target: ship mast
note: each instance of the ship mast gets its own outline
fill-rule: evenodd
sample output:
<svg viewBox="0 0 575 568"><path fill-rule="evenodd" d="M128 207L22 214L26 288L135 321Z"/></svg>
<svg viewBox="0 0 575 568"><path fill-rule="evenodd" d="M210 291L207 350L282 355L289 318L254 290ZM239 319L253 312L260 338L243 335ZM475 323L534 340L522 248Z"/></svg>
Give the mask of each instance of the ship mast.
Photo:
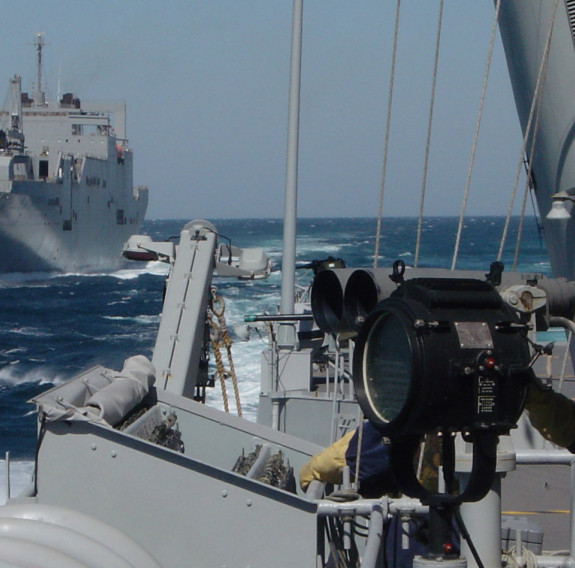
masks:
<svg viewBox="0 0 575 568"><path fill-rule="evenodd" d="M281 315L294 314L295 284L296 236L299 134L301 67L302 34L303 0L294 0L293 7L292 36L292 45L290 69L289 105L288 116L288 130L284 221L283 242L281 304ZM282 347L294 348L297 344L296 328L293 324L282 323L279 328L278 335L278 344Z"/></svg>
<svg viewBox="0 0 575 568"><path fill-rule="evenodd" d="M42 90L42 50L45 43L44 40L44 32L40 32L36 34L36 39L34 45L36 46L37 56L37 80L35 97L34 98L36 106L45 106L45 94Z"/></svg>

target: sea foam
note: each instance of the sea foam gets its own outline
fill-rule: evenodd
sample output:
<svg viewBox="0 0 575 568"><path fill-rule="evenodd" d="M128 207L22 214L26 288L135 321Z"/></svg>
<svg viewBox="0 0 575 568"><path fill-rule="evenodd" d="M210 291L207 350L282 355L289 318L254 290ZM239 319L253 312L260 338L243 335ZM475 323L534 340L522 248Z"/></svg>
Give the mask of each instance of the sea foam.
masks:
<svg viewBox="0 0 575 568"><path fill-rule="evenodd" d="M0 459L0 505L4 504L7 500L9 495L13 498L20 496L23 491L27 490L33 482L34 462L25 460L10 461L10 479L8 483L7 470L7 463L6 459Z"/></svg>

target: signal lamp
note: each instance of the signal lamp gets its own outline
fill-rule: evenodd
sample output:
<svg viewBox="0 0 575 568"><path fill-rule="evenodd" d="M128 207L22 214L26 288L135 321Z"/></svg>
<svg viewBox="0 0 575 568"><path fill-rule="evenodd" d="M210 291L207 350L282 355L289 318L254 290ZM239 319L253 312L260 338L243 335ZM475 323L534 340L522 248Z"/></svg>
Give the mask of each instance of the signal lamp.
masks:
<svg viewBox="0 0 575 568"><path fill-rule="evenodd" d="M528 382L532 376L529 345L526 334L527 328L489 282L471 279L432 279L405 280L389 298L380 303L368 316L358 335L354 355L354 385L359 403L365 415L390 443L390 464L399 487L406 494L432 504L479 500L487 493L494 476L498 435L508 433L514 426L522 410ZM444 466L454 463L452 433L462 432L467 440L473 443L474 453L472 471L468 485L460 495L431 494L418 481L413 470L413 460L422 436L430 431L444 435Z"/></svg>

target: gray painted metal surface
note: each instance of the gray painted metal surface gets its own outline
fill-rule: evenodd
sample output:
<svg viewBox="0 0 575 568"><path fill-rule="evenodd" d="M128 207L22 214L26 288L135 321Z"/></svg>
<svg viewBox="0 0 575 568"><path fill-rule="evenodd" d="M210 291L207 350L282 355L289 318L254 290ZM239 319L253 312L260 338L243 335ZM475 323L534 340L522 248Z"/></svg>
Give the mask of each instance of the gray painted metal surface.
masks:
<svg viewBox="0 0 575 568"><path fill-rule="evenodd" d="M572 194L575 187L575 101L572 94L575 90L575 53L573 31L567 11L573 9L573 2L561 0L558 4L556 15L552 19L555 2L542 2L538 0L505 0L501 3L500 18L500 29L518 113L523 131L527 138L526 152L532 166L538 207L542 218L551 263L555 275L575 280L575 257L571 248L575 238L575 222L571 213L563 219L546 218L552 207L552 196L562 190ZM543 62L543 71L539 89L541 97L533 102ZM553 27L548 54L545 58L547 41L551 22ZM534 111L531 127L527 132L532 106ZM568 202L564 204L570 213L574 204ZM531 153L534 138L536 147Z"/></svg>
<svg viewBox="0 0 575 568"><path fill-rule="evenodd" d="M38 503L72 509L94 517L128 534L146 550L163 566L232 566L269 566L271 550L274 566L314 565L317 545L316 505L306 499L231 472L233 465L242 452L251 450L254 443L266 442L281 448L293 466L299 468L318 447L171 394L157 390L158 402L164 411L175 412L185 446L184 454L156 446L134 436L84 421L47 423L39 454ZM54 395L66 397L66 389L62 388ZM72 479L84 482L70 484ZM43 396L36 403L43 404Z"/></svg>
<svg viewBox="0 0 575 568"><path fill-rule="evenodd" d="M196 382L205 328L205 315L207 307L214 264L214 254L216 246L215 228L204 223L190 223L181 231L177 254L178 262L171 267L166 292L165 304L158 332L152 361L158 373L158 381L162 389L192 397Z"/></svg>
<svg viewBox="0 0 575 568"><path fill-rule="evenodd" d="M256 277L253 272L221 263L222 250L216 246L216 229L202 221L186 225L179 246L151 242L140 236L132 241L131 251L154 254L172 265L155 355L157 383L115 429L83 412L94 389L104 388L115 372L98 367L34 399L39 411L39 443L34 497L13 500L8 509L17 504L32 517L43 509L49 517L68 510L82 517L77 528L84 537L94 536L100 523L127 536L119 549L152 557L161 567L208 566L332 566L356 547L363 568L381 565L384 531L392 519L404 529L429 511L414 500L360 499L339 503L353 489L347 472L340 493L327 500L318 481L306 495L298 487L292 492L266 482L260 476L269 466L269 457L277 454L297 472L310 456L361 422L352 386L350 364L353 357L355 332L346 314L338 314L337 330L306 329L289 348L279 334L285 319L270 323L269 347L263 355L259 423L252 423L190 400L196 378L199 348L213 270L246 278ZM571 488L563 479L557 497L575 508L575 470L569 453L555 451L523 418L514 432L499 443L497 472L486 499L462 508L476 547L488 566L501 565L501 511L508 486L515 486L516 465L569 463L571 470ZM513 274L498 287L502 298L535 327L539 318L565 317L575 299L573 282ZM533 33L547 22L551 3L505 1L501 20L517 20L505 40L512 70L523 54L513 53L513 41L535 60L540 59L542 33ZM554 162L556 154L571 159L570 135L562 137L553 123L533 161L542 211L550 206L550 193L567 188L571 165ZM463 557L416 557L413 566L478 566L470 545L462 548ZM533 561L539 566L573 566L575 528L568 534L567 551L554 556L541 554ZM554 57L573 59L565 21L567 4L561 3ZM571 129L569 98L574 90L569 87L550 100L568 134ZM517 94L531 98L535 63L512 78ZM375 287L377 302L393 291L384 273L372 274L364 269L365 280ZM456 470L463 481L471 469L472 458L465 443L458 444ZM236 462L259 447L260 453L245 473L236 469ZM40 530L30 528L32 560L40 559ZM403 532L394 544L398 550L412 549L415 541ZM572 260L558 261L562 249L557 247L554 268L567 274ZM342 306L349 270L344 279L336 275ZM294 318L291 329L302 332L308 323ZM549 59L550 72L560 85L559 68ZM418 269L418 276L438 276L437 270ZM521 525L505 529L516 532L516 543L521 544ZM161 442L158 431L173 435L170 443ZM518 102L519 112L524 123L526 102ZM106 552L102 552L95 565L106 565ZM523 563L521 548L510 561ZM337 535L331 520L340 521L341 535ZM552 112L544 98L542 113ZM360 528L356 535L350 529L354 523ZM266 273L265 260L258 274Z"/></svg>
<svg viewBox="0 0 575 568"><path fill-rule="evenodd" d="M264 358L259 420L269 425L255 424L195 402L177 392L171 392L156 384L144 402L143 413L124 429L113 429L81 413L93 391L103 389L114 373L100 366L34 399L42 418L35 497L21 503L71 509L124 532L162 566L187 566L192 560L200 566L223 565L268 566L271 557L275 566L326 565L330 554L326 517L353 518L366 525L364 536L354 536L365 566L375 566L379 560L383 525L395 514L403 518L423 514L418 506L396 507L385 497L376 505L365 499L342 505L321 500L322 490L307 497L299 489L296 494L257 481L271 454L280 450L295 472L324 445L356 426L361 419L347 371L353 342L331 340L326 342L320 339L308 340L309 346L287 352L272 342ZM186 305L184 292L198 260L207 283L216 264L216 243L200 235L203 224L194 221L185 227L198 237L191 248L184 238L173 250L147 241L146 249L170 252L174 263L168 283L163 319L182 324L177 335L187 336L203 318L182 316L173 309ZM486 558L498 558L499 524L488 534L472 521L501 515L499 490L485 500L469 508L469 524L478 540L476 546ZM178 446L164 447L152 442L154 428L169 421L182 442ZM179 369L181 385L195 381L188 373L192 365L189 348L173 351L172 367ZM546 443L523 421L515 436L518 448L546 448ZM264 449L246 476L233 471L236 461L259 446ZM548 291L546 297L550 306L563 305L552 298L554 289L562 296L572 288L550 285L551 280L543 278ZM505 450L504 472L513 477L514 453ZM206 309L203 284L195 295L197 314ZM510 290L525 279L518 274L508 280ZM463 472L468 471L469 456L457 467ZM75 411L57 416L63 408ZM83 533L89 534L88 522Z"/></svg>

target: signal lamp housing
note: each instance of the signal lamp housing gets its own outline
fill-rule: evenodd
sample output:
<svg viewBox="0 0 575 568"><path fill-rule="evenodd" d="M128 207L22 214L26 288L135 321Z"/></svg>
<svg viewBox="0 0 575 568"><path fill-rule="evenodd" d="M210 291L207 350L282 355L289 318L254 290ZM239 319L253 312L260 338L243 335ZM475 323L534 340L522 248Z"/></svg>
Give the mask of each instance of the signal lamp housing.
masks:
<svg viewBox="0 0 575 568"><path fill-rule="evenodd" d="M391 443L390 460L393 473L402 492L430 503L472 501L481 499L489 488L494 475L498 435L507 433L514 427L523 407L527 385L531 377L529 344L526 335L527 327L487 281L451 278L405 280L390 297L380 303L369 315L357 338L354 356L354 385L359 403L365 415ZM474 458L471 477L466 489L460 495L430 494L420 485L413 471L413 459L423 434L434 431L443 434L446 441L456 432L462 432L474 445ZM445 442L443 460L452 463L455 457L448 454L452 444Z"/></svg>

